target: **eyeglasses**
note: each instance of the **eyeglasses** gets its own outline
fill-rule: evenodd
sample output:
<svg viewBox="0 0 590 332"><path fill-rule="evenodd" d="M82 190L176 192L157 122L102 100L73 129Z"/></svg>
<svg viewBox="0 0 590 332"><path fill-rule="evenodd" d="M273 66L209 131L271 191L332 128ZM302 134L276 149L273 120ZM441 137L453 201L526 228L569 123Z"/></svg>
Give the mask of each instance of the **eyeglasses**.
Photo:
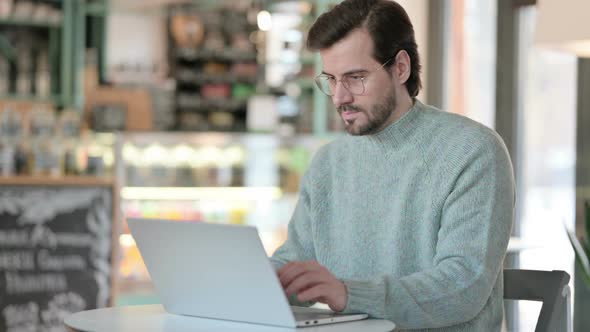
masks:
<svg viewBox="0 0 590 332"><path fill-rule="evenodd" d="M315 82L317 86L322 92L328 96L333 96L338 82L342 83L343 87L353 95L360 95L364 94L365 90L365 81L367 77L370 72L363 72L359 73L356 73L344 75L339 81L334 76L326 74L320 74L315 78ZM381 69L395 57L390 58L373 71Z"/></svg>

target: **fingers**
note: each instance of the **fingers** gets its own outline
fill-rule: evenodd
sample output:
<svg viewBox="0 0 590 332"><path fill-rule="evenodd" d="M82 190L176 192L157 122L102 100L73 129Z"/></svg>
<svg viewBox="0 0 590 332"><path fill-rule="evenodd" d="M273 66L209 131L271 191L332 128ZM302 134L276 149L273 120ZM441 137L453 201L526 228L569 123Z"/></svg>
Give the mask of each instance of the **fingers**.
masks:
<svg viewBox="0 0 590 332"><path fill-rule="evenodd" d="M311 301L324 303L329 305L330 309L336 312L340 312L345 309L347 301L346 287L339 281L335 283L321 283L304 290L297 295L297 299L302 302L306 302Z"/></svg>
<svg viewBox="0 0 590 332"><path fill-rule="evenodd" d="M326 282L326 276L318 272L315 271L306 272L301 274L288 285L285 289L285 293L289 296L300 293L301 291L316 285L322 282Z"/></svg>
<svg viewBox="0 0 590 332"><path fill-rule="evenodd" d="M321 269L321 265L314 261L308 261L306 262L292 262L288 263L280 269L277 272L280 281L283 288L287 288L294 280L303 274L310 271L317 271Z"/></svg>
<svg viewBox="0 0 590 332"><path fill-rule="evenodd" d="M278 276L287 296L297 295L297 299L302 302L315 301L328 304L333 311L342 311L346 305L347 298L346 289L343 283L339 280L325 267L315 261L309 261L305 262L291 262L286 264L276 272Z"/></svg>
<svg viewBox="0 0 590 332"><path fill-rule="evenodd" d="M305 290L301 292L297 295L297 299L302 302L313 301L317 301L324 302L326 301L320 301L325 298L329 298L328 292L329 288L327 285L322 283L314 286Z"/></svg>

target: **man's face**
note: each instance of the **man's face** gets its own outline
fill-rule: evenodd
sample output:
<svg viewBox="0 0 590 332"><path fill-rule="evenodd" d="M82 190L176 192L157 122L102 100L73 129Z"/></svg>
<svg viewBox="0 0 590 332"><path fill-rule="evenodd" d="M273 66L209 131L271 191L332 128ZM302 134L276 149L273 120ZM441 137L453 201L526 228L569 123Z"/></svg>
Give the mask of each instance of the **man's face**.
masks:
<svg viewBox="0 0 590 332"><path fill-rule="evenodd" d="M323 74L334 77L338 81L333 91L332 100L345 124L345 128L350 135L367 135L377 133L393 122L393 114L397 105L395 76L388 73L389 69L384 67L372 57L373 51L373 40L365 29L357 29L329 48L320 50L323 66ZM363 94L353 94L339 81L345 76L363 77L364 89ZM389 64L396 60L391 59Z"/></svg>

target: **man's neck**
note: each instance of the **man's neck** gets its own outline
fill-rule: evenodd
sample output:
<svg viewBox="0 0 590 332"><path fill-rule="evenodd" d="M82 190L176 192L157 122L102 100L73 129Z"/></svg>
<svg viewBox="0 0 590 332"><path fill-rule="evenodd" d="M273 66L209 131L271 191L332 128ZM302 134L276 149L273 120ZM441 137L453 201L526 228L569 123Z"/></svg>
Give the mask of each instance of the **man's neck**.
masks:
<svg viewBox="0 0 590 332"><path fill-rule="evenodd" d="M394 123L406 114L414 105L415 100L407 94L404 94L403 97L398 100L397 106L395 110L393 112L391 121L388 123L390 124Z"/></svg>
<svg viewBox="0 0 590 332"><path fill-rule="evenodd" d="M397 99L397 103L396 107L391 114L387 122L379 131L381 131L388 127L397 121L410 111L410 110L414 105L415 100L406 93L405 93Z"/></svg>

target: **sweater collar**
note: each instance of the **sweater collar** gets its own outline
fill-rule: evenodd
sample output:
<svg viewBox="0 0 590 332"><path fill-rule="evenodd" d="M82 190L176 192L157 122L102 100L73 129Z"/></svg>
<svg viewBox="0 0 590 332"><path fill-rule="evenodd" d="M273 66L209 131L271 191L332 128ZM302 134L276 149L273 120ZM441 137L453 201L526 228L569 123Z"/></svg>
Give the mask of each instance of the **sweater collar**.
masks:
<svg viewBox="0 0 590 332"><path fill-rule="evenodd" d="M414 99L414 105L399 119L381 131L373 135L364 136L371 142L379 145L384 144L396 146L401 146L418 127L418 116L421 110L425 108L424 104L417 99Z"/></svg>

